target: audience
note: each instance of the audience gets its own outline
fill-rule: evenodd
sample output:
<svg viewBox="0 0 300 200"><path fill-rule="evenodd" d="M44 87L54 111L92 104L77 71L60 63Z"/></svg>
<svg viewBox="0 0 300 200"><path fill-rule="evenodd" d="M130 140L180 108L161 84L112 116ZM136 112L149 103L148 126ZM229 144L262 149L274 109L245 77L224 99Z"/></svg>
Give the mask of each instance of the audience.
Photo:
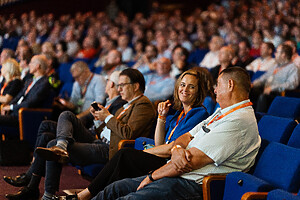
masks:
<svg viewBox="0 0 300 200"><path fill-rule="evenodd" d="M96 163L103 163L105 159L101 158L99 155L108 150L107 146L104 139L106 135L103 133L100 138L100 140L95 139L93 132L102 122L95 119L95 124L92 131L86 129L83 123L75 117L75 115L69 112L64 112L60 117L58 123L47 120L43 121L40 126L38 132L38 137L34 148L41 147L47 147L48 142L56 138L56 128L61 126L62 131L70 130L74 135L76 142L72 144L72 148L68 151L72 156L75 152L77 156L76 149L82 151L88 155L75 157L71 157L70 162L81 164ZM19 176L13 177L4 176L4 180L11 185L18 187L24 186L19 193L7 195L7 198L12 199L22 199L38 197L39 193L38 187L42 176L45 176L46 162L44 159L34 153L34 158L31 165L27 171L27 172ZM108 95L109 98L105 106L112 115L127 102L122 100L117 87L120 71L115 71L108 79L105 91ZM82 138L77 138L77 132L79 137L82 132L86 134L82 136L87 140L83 142ZM88 150L95 151L93 154Z"/></svg>
<svg viewBox="0 0 300 200"><path fill-rule="evenodd" d="M15 59L9 58L3 63L1 70L1 73L4 78L4 83L1 88L0 93L0 101L1 105L7 105L19 92L23 87L23 83L20 79L20 73L19 66L18 62Z"/></svg>
<svg viewBox="0 0 300 200"><path fill-rule="evenodd" d="M158 51L155 45L149 44L145 47L145 52L142 56L133 66L133 68L137 69L143 73L143 74L149 71L154 71L155 69L155 68L152 63L154 63L157 57Z"/></svg>
<svg viewBox="0 0 300 200"><path fill-rule="evenodd" d="M162 101L164 101L171 97L173 92L175 83L175 79L170 76L171 66L171 61L167 58L163 57L159 59L153 64L157 67L155 67L155 72L144 74L146 84L145 95L149 98L151 102Z"/></svg>
<svg viewBox="0 0 300 200"><path fill-rule="evenodd" d="M275 55L276 65L271 68L263 75L259 78L254 81L253 84L252 100L255 104L257 101L256 111L261 112L267 112L268 108L275 97L279 95L284 91L294 89L299 85L300 73L299 68L291 61L293 52L291 47L285 44L281 44L277 49Z"/></svg>
<svg viewBox="0 0 300 200"><path fill-rule="evenodd" d="M190 68L190 66L187 61L188 57L189 57L189 53L187 49L179 45L177 47L176 45L172 52L172 60L171 71L170 73L171 77L175 78L177 79L182 73Z"/></svg>
<svg viewBox="0 0 300 200"><path fill-rule="evenodd" d="M251 47L249 41L247 39L243 39L238 45L238 59L234 61L233 65L238 66L244 68L248 65L253 61L253 57L251 56L250 55L250 49Z"/></svg>
<svg viewBox="0 0 300 200"><path fill-rule="evenodd" d="M173 107L176 111L176 114L171 114L170 110L172 105L169 100L159 103L158 108L159 117L158 117L154 136L155 146L166 144L174 141L183 134L208 117L208 114L202 104L206 92L204 88L204 83L200 74L196 71L192 70L188 70L181 75L178 79L174 91L174 100ZM117 153L97 176L87 188L78 194L79 199L86 200L94 196L112 182L125 178L143 175L154 169L166 164L166 159L155 155L155 153L150 154L145 152L132 149L123 149Z"/></svg>
<svg viewBox="0 0 300 200"><path fill-rule="evenodd" d="M224 69L232 67L232 61L234 57L234 52L232 48L228 46L223 46L219 51L218 55L218 59L220 64L212 68L211 68L210 72L211 72L214 83L215 84L217 83L217 79L219 75Z"/></svg>
<svg viewBox="0 0 300 200"><path fill-rule="evenodd" d="M224 40L219 36L213 36L209 43L209 50L210 50L205 56L202 61L199 65L201 66L199 67L205 67L209 69L210 69L220 64L218 58L220 49L221 49L224 44Z"/></svg>
<svg viewBox="0 0 300 200"><path fill-rule="evenodd" d="M57 112L59 112L54 114L58 117L60 111L69 110L73 111L74 113L80 115L77 117L82 117L89 113L90 104L94 101L96 101L102 104L104 103L106 97L105 94L105 80L102 75L92 73L86 63L82 61L76 61L71 67L70 71L75 81L73 85L71 96L69 100L61 98L58 98L56 102L57 108Z"/></svg>
<svg viewBox="0 0 300 200"><path fill-rule="evenodd" d="M146 153L153 154L165 159L168 158L169 162L160 167L159 164L156 169L141 177L130 179L129 178L114 182L107 186L92 199L104 199L115 199L122 198L127 199L131 198L138 199L165 199L167 195L171 199L202 199L203 195L201 186L204 175L212 173L229 173L235 171L243 171L248 169L253 165L260 146L261 140L258 131L256 119L248 96L250 89L250 80L249 76L245 70L238 67L234 67L223 70L218 79L218 84L215 90L218 102L221 108L217 110L214 114L194 127L193 129L181 136L173 142L145 150ZM223 113L220 117L216 120L215 115Z"/></svg>
<svg viewBox="0 0 300 200"><path fill-rule="evenodd" d="M110 50L107 56L106 57L106 63L103 67L101 73L104 77L108 76L114 71L121 71L127 68L127 66L123 64L122 63L122 54L118 51L114 49L115 50Z"/></svg>
<svg viewBox="0 0 300 200"><path fill-rule="evenodd" d="M156 1L155 6L148 16L138 13L132 20L121 11L113 18L104 12L92 13L77 13L74 17L68 14L57 17L50 13L39 16L33 11L24 14L19 18L13 15L9 16L0 15L0 64L2 68L0 100L3 106L0 124L8 126L18 127L18 110L22 107L45 107L53 88L59 93L59 73L56 69L55 60L72 66L71 73L75 80L70 101L58 98L58 102L79 115L64 112L58 124L68 120L81 125L83 133L92 131L101 134L100 140L106 142L106 154L90 162L105 163L117 152L117 142L121 139L142 136L141 129L145 129L142 134L148 135L155 113L147 97L154 103L164 101L157 105L159 117L155 137L155 143L162 146L148 150L138 153L136 158L130 158L131 154L125 150L118 153L98 177L110 177L113 171L119 172L121 166L143 169L130 175L130 171L112 178L108 181L96 181L77 196L88 199L100 192L96 199L102 199L101 195L110 190L112 186L104 187L114 181L127 177L134 177L147 174L149 170L143 165L135 167L135 163L144 161L139 157L149 156L159 160L159 165L148 165L153 169L162 168L150 175L153 179L163 178L154 182L153 186L167 180L159 170L175 167L186 172L201 167L195 173L202 170L203 164L220 163L218 155L212 157L206 152L202 153L205 162L195 166L192 158L190 162L177 155L177 151L184 151L190 139L180 144L183 148L177 148L178 142L170 153L175 138L187 131L194 135L199 131L215 131L213 126L199 123L203 118L189 118L191 123L196 119L199 126L192 130L181 130L179 125L185 121L180 122L173 135L171 130L178 116L186 120L191 112L186 111L184 97L190 96L194 88L181 89L185 83L200 84L199 77L205 89L204 103L201 98L193 110L203 104L210 115L215 111L216 103L213 88L214 82L220 82L216 86L217 101L222 110L248 98L245 91L248 79L243 82L235 74L246 75L234 66L239 66L248 70L250 74L263 71L264 75L254 81L251 94L255 110L266 112L274 97L280 95L283 91L296 89L299 85L300 71L299 64L300 36L299 3L289 0L284 4L280 1L273 2L265 1L237 2L223 0L217 3L211 3L205 11L197 8L186 16L182 15L181 11L167 12ZM29 196L37 196L40 177L45 176L46 162L41 156L52 161L47 161L46 187L43 199L53 196L58 188L61 165L46 156L53 155L52 149L63 152L59 158L65 161L69 159L73 163L86 164L74 158L77 154L71 150L76 142L83 142L76 132L67 137L59 135L58 125L51 126L47 121L42 123L36 146L41 155L33 154L39 164L26 174L26 187L16 195L7 196L11 199L24 199L23 193L27 194L28 187L34 185ZM120 111L125 117L114 117L116 110L112 111L109 105L114 97L107 91L114 91L118 89L123 100L129 101L136 98L144 101L127 105L129 110L137 111L128 116ZM143 178L137 179L133 190L139 189L134 195L147 190L150 181L148 175L139 188L139 183ZM140 81L132 82L133 75L128 72L138 74L137 69L144 75L145 87ZM170 157L171 161L167 165L165 159L158 156L167 147L166 157ZM133 160L132 164L120 162L115 168L113 163L120 159ZM93 101L97 101L101 111L96 111L89 106ZM202 139L197 137L189 144L189 148L198 142L202 144ZM22 176L5 180L12 184L16 181L22 180ZM243 99L232 101L239 90ZM165 144L168 134L173 136L171 144ZM114 77L123 69L119 83ZM147 109L135 109L135 105L140 106L147 104ZM141 116L141 120L135 117L142 115L147 110L150 117ZM238 86L242 84L244 89L239 88L228 89L231 85ZM22 84L16 84L22 79L26 86L20 91ZM37 173L39 178L32 180L32 173ZM172 114L171 105L175 105L176 114ZM167 118L162 114L162 110L169 111ZM186 163L187 168L179 168L182 162ZM248 111L251 124L252 112L247 107ZM189 173L182 178L192 179ZM189 69L198 65L202 66L190 71ZM88 63L74 61L85 59ZM95 119L95 123L91 130L87 130L93 123ZM276 49L275 60L271 55ZM125 180L128 184L131 188L131 180ZM191 154L198 149L190 148ZM179 115L183 111L187 118ZM79 64L85 67L75 69ZM210 141L205 147L210 149ZM21 74L15 69L19 66ZM107 92L110 99L105 100ZM219 147L212 147L222 149L223 142ZM124 62L133 69L128 69ZM190 195L195 192L190 188ZM172 189L161 186L161 189ZM98 182L101 186L94 187ZM49 68L44 68L45 62ZM249 158L248 166L252 164ZM119 187L118 182L113 185ZM104 92L105 79L106 87Z"/></svg>
<svg viewBox="0 0 300 200"><path fill-rule="evenodd" d="M42 107L47 98L49 98L49 91L51 91L50 85L46 76L47 60L45 56L41 55L35 55L31 60L29 64L30 72L35 76L27 81L26 81L25 85L21 91L6 105L2 107L0 118L0 122L1 126L18 127L19 125L18 117L18 113L19 109L23 107L27 108Z"/></svg>
<svg viewBox="0 0 300 200"><path fill-rule="evenodd" d="M254 72L254 73L258 71L266 71L275 65L276 63L275 59L272 56L273 53L275 48L273 44L269 42L263 42L261 45L260 50L260 54L261 56L257 58L248 65L246 67L247 70L250 71Z"/></svg>
<svg viewBox="0 0 300 200"><path fill-rule="evenodd" d="M122 54L122 62L126 62L125 63L133 60L133 49L127 45L129 44L129 39L127 35L125 34L123 34L119 36L118 41L118 45L117 50L121 52Z"/></svg>

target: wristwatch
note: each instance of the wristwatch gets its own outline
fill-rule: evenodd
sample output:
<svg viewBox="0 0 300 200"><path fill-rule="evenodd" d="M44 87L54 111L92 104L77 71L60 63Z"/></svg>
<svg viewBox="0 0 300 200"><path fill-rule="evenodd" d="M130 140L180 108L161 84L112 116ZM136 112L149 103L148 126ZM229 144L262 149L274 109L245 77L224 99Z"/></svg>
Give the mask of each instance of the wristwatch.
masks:
<svg viewBox="0 0 300 200"><path fill-rule="evenodd" d="M152 176L152 174L154 171L153 170L148 173L148 177L153 183L155 181Z"/></svg>

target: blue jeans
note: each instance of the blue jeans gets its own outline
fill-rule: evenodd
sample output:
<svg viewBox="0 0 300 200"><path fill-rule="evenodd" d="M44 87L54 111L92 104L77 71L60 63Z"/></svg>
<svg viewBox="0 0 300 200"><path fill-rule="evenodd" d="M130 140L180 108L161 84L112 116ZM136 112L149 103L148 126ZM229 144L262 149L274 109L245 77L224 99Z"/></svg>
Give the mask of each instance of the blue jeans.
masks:
<svg viewBox="0 0 300 200"><path fill-rule="evenodd" d="M173 200L182 200L186 199L193 200L202 200L203 198L202 189L201 185L197 184L196 182L178 177L168 178L170 177L163 178L153 182L149 184L140 190L136 191L141 182L146 176L130 179L129 178L114 182L108 186L96 196L91 200L116 200L114 199L123 200L127 199L134 200L156 200L160 199L164 200L168 199Z"/></svg>
<svg viewBox="0 0 300 200"><path fill-rule="evenodd" d="M73 113L68 111L65 111L60 115L58 120L57 127L56 139L49 142L47 147L56 146L56 140L60 138L65 139L69 141L67 152L69 153L70 161L68 161L74 165L79 165L83 166L98 163L106 163L109 158L109 145L100 141L101 140L95 140L95 136L91 133ZM45 191L49 193L54 194L59 188L60 177L62 169L62 164L52 161L46 161Z"/></svg>

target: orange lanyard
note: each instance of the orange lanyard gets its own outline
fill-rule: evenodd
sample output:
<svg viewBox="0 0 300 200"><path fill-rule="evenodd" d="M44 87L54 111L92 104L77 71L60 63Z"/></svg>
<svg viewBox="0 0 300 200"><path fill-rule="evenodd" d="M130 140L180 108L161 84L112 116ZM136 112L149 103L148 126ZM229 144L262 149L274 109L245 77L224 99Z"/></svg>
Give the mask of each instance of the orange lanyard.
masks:
<svg viewBox="0 0 300 200"><path fill-rule="evenodd" d="M30 91L32 83L34 82L32 81L28 86L25 92L25 94L26 96L29 91Z"/></svg>
<svg viewBox="0 0 300 200"><path fill-rule="evenodd" d="M125 110L127 110L131 107L131 103L127 108L122 111L117 117L118 120L121 116L121 115L125 114L123 113L127 111Z"/></svg>
<svg viewBox="0 0 300 200"><path fill-rule="evenodd" d="M91 81L94 75L95 74L92 74L89 79L87 83L85 85L83 89L82 91L81 89L81 97L83 98L85 96L87 89L87 88Z"/></svg>
<svg viewBox="0 0 300 200"><path fill-rule="evenodd" d="M111 105L110 103L107 107L106 105L106 109L109 109Z"/></svg>
<svg viewBox="0 0 300 200"><path fill-rule="evenodd" d="M5 83L1 89L0 94L3 95L4 89L7 87L8 83Z"/></svg>
<svg viewBox="0 0 300 200"><path fill-rule="evenodd" d="M207 125L207 126L214 122L215 121L217 121L221 119L231 113L237 110L245 107L253 105L252 104L252 102L247 102L245 103L240 105L234 108L219 116L220 115L216 115Z"/></svg>
<svg viewBox="0 0 300 200"><path fill-rule="evenodd" d="M290 63L286 64L282 66L278 67L273 71L273 75L275 75L280 71L286 66Z"/></svg>
<svg viewBox="0 0 300 200"><path fill-rule="evenodd" d="M177 119L176 124L176 125L172 130L168 138L168 139L167 143L169 143L170 140L175 131L175 130L180 122L185 118L187 114L192 108L190 108L185 115L184 110L181 112ZM183 113L184 115L182 118Z"/></svg>

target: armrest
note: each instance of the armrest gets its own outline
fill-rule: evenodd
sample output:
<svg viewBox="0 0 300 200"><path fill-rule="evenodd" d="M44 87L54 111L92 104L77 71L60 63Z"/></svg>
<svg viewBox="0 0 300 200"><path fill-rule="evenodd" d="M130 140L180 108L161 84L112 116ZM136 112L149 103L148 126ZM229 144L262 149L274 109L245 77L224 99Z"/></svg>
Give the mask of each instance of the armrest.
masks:
<svg viewBox="0 0 300 200"><path fill-rule="evenodd" d="M220 193L218 194L223 194L224 192L224 188L226 176L226 174L214 174L206 176L205 176L203 180L202 186L203 192L203 200L210 200L212 192L211 194L212 185L213 183L218 185L218 188L216 188L218 191L218 193L220 189ZM217 192L215 191L212 193L216 194Z"/></svg>
<svg viewBox="0 0 300 200"><path fill-rule="evenodd" d="M50 119L52 113L52 109L40 108L20 108L18 112L19 116L19 132L20 140L29 139L32 146L33 145L34 146L37 133L40 124L43 120Z"/></svg>
<svg viewBox="0 0 300 200"><path fill-rule="evenodd" d="M123 148L127 145L134 145L135 144L135 140L121 140L118 144L118 150L119 150Z"/></svg>
<svg viewBox="0 0 300 200"><path fill-rule="evenodd" d="M245 193L242 197L241 200L245 200L260 199L266 199L268 194L268 192L249 192Z"/></svg>

